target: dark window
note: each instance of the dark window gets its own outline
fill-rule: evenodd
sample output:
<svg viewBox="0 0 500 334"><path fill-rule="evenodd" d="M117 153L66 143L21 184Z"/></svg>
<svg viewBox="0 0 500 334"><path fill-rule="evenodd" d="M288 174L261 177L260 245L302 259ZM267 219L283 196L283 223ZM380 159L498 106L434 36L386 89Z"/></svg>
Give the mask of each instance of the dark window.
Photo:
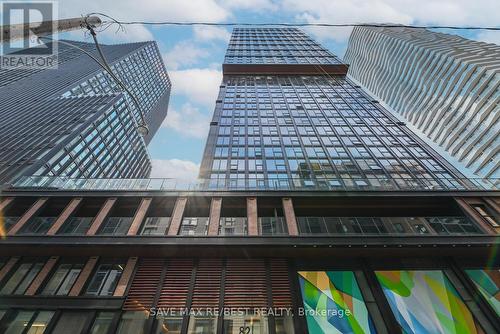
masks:
<svg viewBox="0 0 500 334"><path fill-rule="evenodd" d="M58 234L83 235L85 235L92 223L93 217L75 217L75 216L68 219L57 233Z"/></svg>
<svg viewBox="0 0 500 334"><path fill-rule="evenodd" d="M181 227L178 235L196 236L200 236L207 235L208 225L208 217L185 217L182 221Z"/></svg>
<svg viewBox="0 0 500 334"><path fill-rule="evenodd" d="M247 229L247 217L224 217L220 219L219 230L218 235L244 235L248 234Z"/></svg>
<svg viewBox="0 0 500 334"><path fill-rule="evenodd" d="M101 263L95 271L93 276L88 286L85 295L105 296L112 296L113 294L119 279L121 276L125 264L124 261L105 261L107 262Z"/></svg>
<svg viewBox="0 0 500 334"><path fill-rule="evenodd" d="M329 232L326 227L323 217L297 217L298 228L300 233L305 235L312 234L328 234Z"/></svg>
<svg viewBox="0 0 500 334"><path fill-rule="evenodd" d="M495 227L499 227L500 226L493 212L484 205L480 204L475 204L471 206L483 217L484 221L485 219L491 226Z"/></svg>
<svg viewBox="0 0 500 334"><path fill-rule="evenodd" d="M119 334L141 334L146 333L146 321L148 317L147 312L137 311L130 311L128 312L124 312L122 315L117 332ZM157 333L163 333L161 331Z"/></svg>
<svg viewBox="0 0 500 334"><path fill-rule="evenodd" d="M82 333L86 323L91 315L91 311L64 311L58 319L53 331L52 330L51 334L64 334L71 333L78 334Z"/></svg>
<svg viewBox="0 0 500 334"><path fill-rule="evenodd" d="M36 260L32 261L24 261L18 265L16 269L9 278L0 291L0 294L7 295L12 294L16 295L20 295L24 294L26 290L43 266L45 262L41 260Z"/></svg>
<svg viewBox="0 0 500 334"><path fill-rule="evenodd" d="M259 219L260 235L284 235L288 234L284 217L260 217Z"/></svg>
<svg viewBox="0 0 500 334"><path fill-rule="evenodd" d="M165 235L170 225L170 217L147 217L145 220L140 233L142 235Z"/></svg>
<svg viewBox="0 0 500 334"><path fill-rule="evenodd" d="M42 292L42 294L47 295L67 295L75 282L81 271L84 265L83 263L61 263L54 272Z"/></svg>
<svg viewBox="0 0 500 334"><path fill-rule="evenodd" d="M5 328L4 334L17 334L21 333L36 334L42 334L48 326L54 314L54 311L44 311L22 310L15 310L8 315L6 320L4 319L5 322L2 327Z"/></svg>
<svg viewBox="0 0 500 334"><path fill-rule="evenodd" d="M19 232L19 234L45 234L50 228L55 221L57 217L33 217L23 226Z"/></svg>
<svg viewBox="0 0 500 334"><path fill-rule="evenodd" d="M427 221L434 231L439 234L467 234L471 233L475 234L480 232L477 228L468 218L464 217L426 217Z"/></svg>
<svg viewBox="0 0 500 334"><path fill-rule="evenodd" d="M134 217L108 217L103 224L97 234L100 235L125 235L128 231Z"/></svg>
<svg viewBox="0 0 500 334"><path fill-rule="evenodd" d="M11 229L10 228L16 224L20 217L16 216L4 216L3 219L4 231L7 232Z"/></svg>
<svg viewBox="0 0 500 334"><path fill-rule="evenodd" d="M189 319L189 325L188 332L189 334L202 333L217 333L217 317L211 314L197 314L195 315L191 315Z"/></svg>
<svg viewBox="0 0 500 334"><path fill-rule="evenodd" d="M92 334L107 334L109 331L114 318L117 314L114 312L106 312L102 311L104 312L98 312L95 318L89 333Z"/></svg>

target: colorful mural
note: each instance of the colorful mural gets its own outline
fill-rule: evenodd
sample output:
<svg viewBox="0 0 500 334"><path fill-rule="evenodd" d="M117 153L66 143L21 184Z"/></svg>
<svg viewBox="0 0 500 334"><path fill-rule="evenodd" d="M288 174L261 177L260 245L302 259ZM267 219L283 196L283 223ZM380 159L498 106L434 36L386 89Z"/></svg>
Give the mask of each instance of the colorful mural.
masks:
<svg viewBox="0 0 500 334"><path fill-rule="evenodd" d="M344 334L355 333L376 333L372 320L370 317L353 272L349 271L302 271L298 273L303 302L304 306L303 313L307 320L309 334L319 334L326 333L330 334L340 333Z"/></svg>
<svg viewBox="0 0 500 334"><path fill-rule="evenodd" d="M475 322L472 315L454 287L442 271L438 270L411 270L409 271L377 271L376 276L382 287L385 295L396 318L405 333L431 334L444 333L448 334L461 333L484 333Z"/></svg>
<svg viewBox="0 0 500 334"><path fill-rule="evenodd" d="M491 270L466 270L467 274L475 284L477 288L484 297L497 313L500 317L500 269L493 269Z"/></svg>

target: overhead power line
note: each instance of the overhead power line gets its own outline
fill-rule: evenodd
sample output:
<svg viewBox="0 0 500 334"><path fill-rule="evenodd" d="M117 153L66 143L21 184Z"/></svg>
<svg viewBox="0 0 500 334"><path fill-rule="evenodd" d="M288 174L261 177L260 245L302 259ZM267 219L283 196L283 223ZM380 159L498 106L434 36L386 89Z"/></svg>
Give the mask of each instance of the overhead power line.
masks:
<svg viewBox="0 0 500 334"><path fill-rule="evenodd" d="M231 26L235 27L240 26L258 26L281 27L364 27L397 28L433 29L473 30L485 30L500 31L500 27L484 26L459 26L437 25L412 25L376 23L341 23L337 24L327 23L260 23L238 22L223 22L219 23L213 22L187 22L165 21L121 21L102 13L95 12L87 15L100 15L110 19L109 21L103 20L103 24L117 24L121 26L124 25L159 25L182 26Z"/></svg>

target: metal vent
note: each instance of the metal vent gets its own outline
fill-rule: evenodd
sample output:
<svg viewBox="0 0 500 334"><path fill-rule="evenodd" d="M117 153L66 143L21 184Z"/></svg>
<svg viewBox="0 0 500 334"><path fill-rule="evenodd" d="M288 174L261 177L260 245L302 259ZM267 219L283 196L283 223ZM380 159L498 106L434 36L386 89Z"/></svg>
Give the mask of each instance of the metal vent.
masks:
<svg viewBox="0 0 500 334"><path fill-rule="evenodd" d="M175 308L180 309L185 307L190 285L192 272L194 263L192 259L173 259L168 262L166 275L162 284L160 296L157 307L162 308Z"/></svg>
<svg viewBox="0 0 500 334"><path fill-rule="evenodd" d="M223 267L222 259L201 259L198 265L195 282L192 304L192 308L214 307L218 307L219 303L221 282Z"/></svg>
<svg viewBox="0 0 500 334"><path fill-rule="evenodd" d="M273 304L273 307L278 308L292 308L292 299L291 292L292 290L289 275L288 266L286 260L282 259L272 259L270 262L270 274Z"/></svg>
<svg viewBox="0 0 500 334"><path fill-rule="evenodd" d="M228 259L226 266L225 292L224 299L224 307L267 307L266 280L265 262L263 260L239 259Z"/></svg>
<svg viewBox="0 0 500 334"><path fill-rule="evenodd" d="M153 305L157 290L159 284L164 263L164 259L143 259L140 263L132 282L123 307L124 310L134 311L149 310Z"/></svg>

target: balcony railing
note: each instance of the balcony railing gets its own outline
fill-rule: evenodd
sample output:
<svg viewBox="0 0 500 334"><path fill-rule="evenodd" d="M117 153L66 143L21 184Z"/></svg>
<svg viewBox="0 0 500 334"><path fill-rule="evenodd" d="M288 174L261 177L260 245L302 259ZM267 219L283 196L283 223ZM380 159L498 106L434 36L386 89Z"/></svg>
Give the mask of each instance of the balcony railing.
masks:
<svg viewBox="0 0 500 334"><path fill-rule="evenodd" d="M491 191L500 189L500 179L444 178L360 178L312 179L221 179L217 180L211 179L200 179L193 181L186 181L177 179L161 178L139 179L78 179L63 177L37 176L28 176L19 179L11 184L7 185L4 189L41 189L95 191L145 191L149 190L166 191Z"/></svg>

